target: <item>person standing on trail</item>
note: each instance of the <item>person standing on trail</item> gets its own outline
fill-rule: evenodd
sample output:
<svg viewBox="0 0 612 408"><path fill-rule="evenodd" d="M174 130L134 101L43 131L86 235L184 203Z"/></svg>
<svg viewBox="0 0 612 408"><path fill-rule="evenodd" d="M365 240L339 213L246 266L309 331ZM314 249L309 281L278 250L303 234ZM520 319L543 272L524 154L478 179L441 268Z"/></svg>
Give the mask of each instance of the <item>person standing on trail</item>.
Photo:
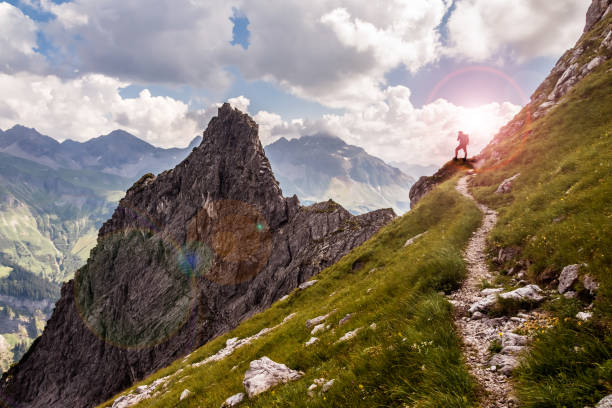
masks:
<svg viewBox="0 0 612 408"><path fill-rule="evenodd" d="M457 160L458 150L463 150L465 154L463 161L464 159L464 162L467 158L467 146L469 143L469 136L461 131L459 131L458 134L457 140L459 141L459 145L455 150L455 155L454 160Z"/></svg>

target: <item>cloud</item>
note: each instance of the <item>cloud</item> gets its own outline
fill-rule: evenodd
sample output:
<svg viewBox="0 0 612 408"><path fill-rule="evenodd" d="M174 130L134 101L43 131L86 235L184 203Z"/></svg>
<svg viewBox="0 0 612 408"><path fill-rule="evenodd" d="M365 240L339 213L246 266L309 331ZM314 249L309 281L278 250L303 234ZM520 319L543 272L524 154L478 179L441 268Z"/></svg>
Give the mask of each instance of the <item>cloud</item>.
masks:
<svg viewBox="0 0 612 408"><path fill-rule="evenodd" d="M456 2L456 7L448 22L449 45L447 53L452 56L477 61L482 61L501 56L521 61L540 56L558 56L574 44L581 34L585 22L584 17L591 0L518 0L509 2L505 0L462 0Z"/></svg>
<svg viewBox="0 0 612 408"><path fill-rule="evenodd" d="M44 60L42 56L36 53L37 41L37 33L38 29L35 23L30 18L23 14L21 10L5 2L0 2L0 72L11 73L26 70L34 70L38 71L44 64Z"/></svg>
<svg viewBox="0 0 612 408"><path fill-rule="evenodd" d="M317 120L295 120L291 122L284 121L279 115L263 111L256 114L254 118L260 125L260 137L265 145L282 137L291 138L323 132L338 136L347 142L364 148L369 153L381 158L388 162L404 162L410 164L428 165L433 164L440 165L453 157L456 144L457 131L462 130L470 135L469 155L475 155L489 142L493 135L519 111L520 107L507 102L503 103L492 103L470 108L455 105L443 99L439 99L420 108L415 108L410 101L410 90L402 86L391 86L384 90L382 99L362 110L354 110L341 115L328 114Z"/></svg>
<svg viewBox="0 0 612 408"><path fill-rule="evenodd" d="M165 147L184 146L202 130L193 114L189 116L187 104L169 97L152 96L148 90L141 91L137 98L122 98L118 91L129 84L113 78L98 74L90 74L74 79L62 79L56 76L43 76L25 73L19 73L14 75L0 74L0 128L6 129L16 124L34 127L42 133L61 140L68 138L81 141L121 128L155 145Z"/></svg>
<svg viewBox="0 0 612 408"><path fill-rule="evenodd" d="M248 50L240 54L239 65L243 74L249 79L264 79L278 84L286 90L298 96L319 102L328 107L360 109L381 98L381 87L385 86L385 72L402 63L413 71L437 59L440 43L437 29L451 1L435 0L389 1L381 8L378 3L361 1L317 0L307 1L266 0L261 2L245 2L241 8L249 18L251 33L251 44Z"/></svg>
<svg viewBox="0 0 612 408"><path fill-rule="evenodd" d="M250 104L250 100L241 94L240 96L228 99L228 103L233 107L238 109L244 113L248 113L248 107Z"/></svg>
<svg viewBox="0 0 612 408"><path fill-rule="evenodd" d="M100 73L125 80L143 83L185 84L215 91L224 90L231 82L231 75L224 69L232 59L231 55L237 47L231 45L233 25L229 18L233 15L232 2L215 3L211 2L187 1L178 4L172 0L158 0L153 8L148 0L77 0L58 5L48 0L38 0L41 9L54 14L57 18L43 25L44 32L57 48L53 57L82 72L91 73Z"/></svg>

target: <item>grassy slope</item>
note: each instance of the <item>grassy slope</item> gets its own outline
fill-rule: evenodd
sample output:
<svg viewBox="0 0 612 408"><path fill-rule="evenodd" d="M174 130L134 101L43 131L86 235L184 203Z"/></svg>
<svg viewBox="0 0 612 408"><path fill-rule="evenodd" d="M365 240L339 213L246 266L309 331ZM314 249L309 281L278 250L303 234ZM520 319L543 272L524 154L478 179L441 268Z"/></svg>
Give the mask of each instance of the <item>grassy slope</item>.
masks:
<svg viewBox="0 0 612 408"><path fill-rule="evenodd" d="M180 360L139 384L146 384L184 368L182 372L173 377L169 390L158 398L140 403L140 407L219 407L226 398L244 389L241 383L250 361L265 355L292 368L304 371L306 376L296 382L279 387L241 405L252 407L293 406L373 406L466 407L475 405L475 385L462 362L458 338L453 327L450 304L438 292L456 287L465 273L461 252L471 233L480 224L481 214L473 204L454 191L455 178L428 195L416 209L383 229L373 238L318 275L319 283L308 289L293 293L287 301L278 302L266 311L253 317L231 332L212 341L190 355L186 363L198 362L222 348L228 338L251 336L263 328L276 325L292 312L298 313L295 318L251 344L240 349L224 360L193 369ZM310 330L305 327L305 320L327 313L336 307L338 311L328 319L335 329L319 335L320 341L307 349L303 345L310 337ZM337 381L327 395L308 398L305 389L318 377L333 378ZM333 344L338 338L357 327L365 327L354 340L342 344ZM406 239L427 230L426 234L409 247L403 248ZM186 387L197 395L179 403L179 395ZM355 315L344 326L337 327L338 322L347 312ZM366 328L374 322L378 325L376 331ZM353 271L354 264L362 265Z"/></svg>
<svg viewBox="0 0 612 408"><path fill-rule="evenodd" d="M612 129L612 60L608 60L570 92L563 103L552 110L543 118L528 125L532 132L525 141L524 149L507 166L477 175L473 193L478 199L496 208L501 216L491 236L491 247L513 246L521 249L520 258L531 262L528 272L530 279L539 282L546 282L545 275L557 275L565 265L579 263L589 264L580 272L594 275L602 286L595 300L583 290L578 299L568 300L558 297L544 305L560 321L547 330L539 330L531 352L516 376L518 394L524 407L582 407L595 404L600 398L612 392L612 271ZM512 193L508 195L494 194L500 181L517 173L522 175L515 181ZM518 145L519 134L513 134L493 148L508 154ZM578 322L573 316L594 301L594 318L587 323Z"/></svg>

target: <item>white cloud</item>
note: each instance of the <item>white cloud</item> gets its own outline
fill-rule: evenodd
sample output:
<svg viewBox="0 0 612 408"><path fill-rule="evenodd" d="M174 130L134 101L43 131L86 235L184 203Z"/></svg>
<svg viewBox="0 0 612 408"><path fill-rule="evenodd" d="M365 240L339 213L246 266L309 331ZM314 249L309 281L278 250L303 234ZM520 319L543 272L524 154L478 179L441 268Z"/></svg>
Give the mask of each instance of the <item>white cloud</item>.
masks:
<svg viewBox="0 0 612 408"><path fill-rule="evenodd" d="M38 0L40 9L56 14L57 18L43 25L44 33L58 48L56 56L81 72L100 73L125 80L144 83L185 84L221 92L231 83L231 77L225 68L237 50L231 44L233 23L229 20L237 1L218 3L197 1L177 2L173 0L158 0L153 7L151 1L139 0L77 0L58 5L48 0Z"/></svg>
<svg viewBox="0 0 612 408"><path fill-rule="evenodd" d="M250 104L250 100L241 94L240 96L228 99L228 103L233 107L238 109L244 113L248 113L248 107Z"/></svg>
<svg viewBox="0 0 612 408"><path fill-rule="evenodd" d="M295 1L279 0L268 0L258 2L244 2L242 9L249 18L251 31L250 48L240 54L239 67L248 79L265 79L279 84L285 89L301 97L317 101L327 106L337 108L362 108L382 97L381 88L386 83L384 75L390 69L400 64L404 64L413 71L435 60L438 56L439 38L437 28L451 1L437 0L386 1L383 6L376 2L328 0Z"/></svg>
<svg viewBox="0 0 612 408"><path fill-rule="evenodd" d="M324 115L323 119L316 124L315 128L337 135L349 143L361 146L370 153L387 161L403 162L422 165L441 164L451 158L457 145L456 134L460 129L470 135L469 155L473 155L479 152L488 142L501 126L508 122L518 111L520 107L507 102L503 103L491 103L477 107L469 108L455 105L443 99L439 99L418 109L413 106L410 100L410 90L402 86L387 87L384 92L385 98L362 111L351 111L341 115Z"/></svg>
<svg viewBox="0 0 612 408"><path fill-rule="evenodd" d="M42 56L34 51L37 46L37 33L38 29L36 25L30 18L23 14L21 10L5 2L0 2L0 72L18 72L24 70L38 70L44 63Z"/></svg>
<svg viewBox="0 0 612 408"><path fill-rule="evenodd" d="M196 119L188 114L187 104L169 97L152 96L148 90L143 90L137 98L122 98L118 89L129 85L116 79L97 74L86 75L76 79L64 80L54 76L42 76L31 74L22 73L14 75L0 74L0 128L6 129L16 124L20 124L36 128L40 132L61 140L68 138L81 141L121 128L155 145L166 147L187 145L194 136L201 132Z"/></svg>
<svg viewBox="0 0 612 408"><path fill-rule="evenodd" d="M456 7L448 22L449 40L450 45L448 52L451 56L462 57L472 60L481 61L501 56L522 61L539 56L558 56L574 44L582 32L585 22L585 14L591 0L517 0L513 1L501 0L462 0L456 2Z"/></svg>

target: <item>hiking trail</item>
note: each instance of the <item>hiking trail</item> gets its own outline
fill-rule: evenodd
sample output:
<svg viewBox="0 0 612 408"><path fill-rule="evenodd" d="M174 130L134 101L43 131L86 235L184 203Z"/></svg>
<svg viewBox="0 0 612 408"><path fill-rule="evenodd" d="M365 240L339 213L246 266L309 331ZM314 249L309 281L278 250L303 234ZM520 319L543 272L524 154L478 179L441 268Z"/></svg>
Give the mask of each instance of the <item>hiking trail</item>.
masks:
<svg viewBox="0 0 612 408"><path fill-rule="evenodd" d="M508 377L498 371L491 370L489 362L490 357L489 346L492 338L501 333L513 329L505 319L472 319L468 316L467 309L474 303L482 299L481 288L483 280L491 280L493 276L486 263L486 240L488 235L497 221L497 213L486 206L477 202L468 190L468 183L473 175L468 175L460 178L455 189L463 195L474 201L484 215L482 225L475 231L470 239L464 254L464 258L467 265L467 276L460 289L450 295L449 298L455 309L455 323L458 330L463 339L463 352L470 372L476 379L484 393L480 398L480 406L486 408L515 406L516 401L512 395L512 386Z"/></svg>

